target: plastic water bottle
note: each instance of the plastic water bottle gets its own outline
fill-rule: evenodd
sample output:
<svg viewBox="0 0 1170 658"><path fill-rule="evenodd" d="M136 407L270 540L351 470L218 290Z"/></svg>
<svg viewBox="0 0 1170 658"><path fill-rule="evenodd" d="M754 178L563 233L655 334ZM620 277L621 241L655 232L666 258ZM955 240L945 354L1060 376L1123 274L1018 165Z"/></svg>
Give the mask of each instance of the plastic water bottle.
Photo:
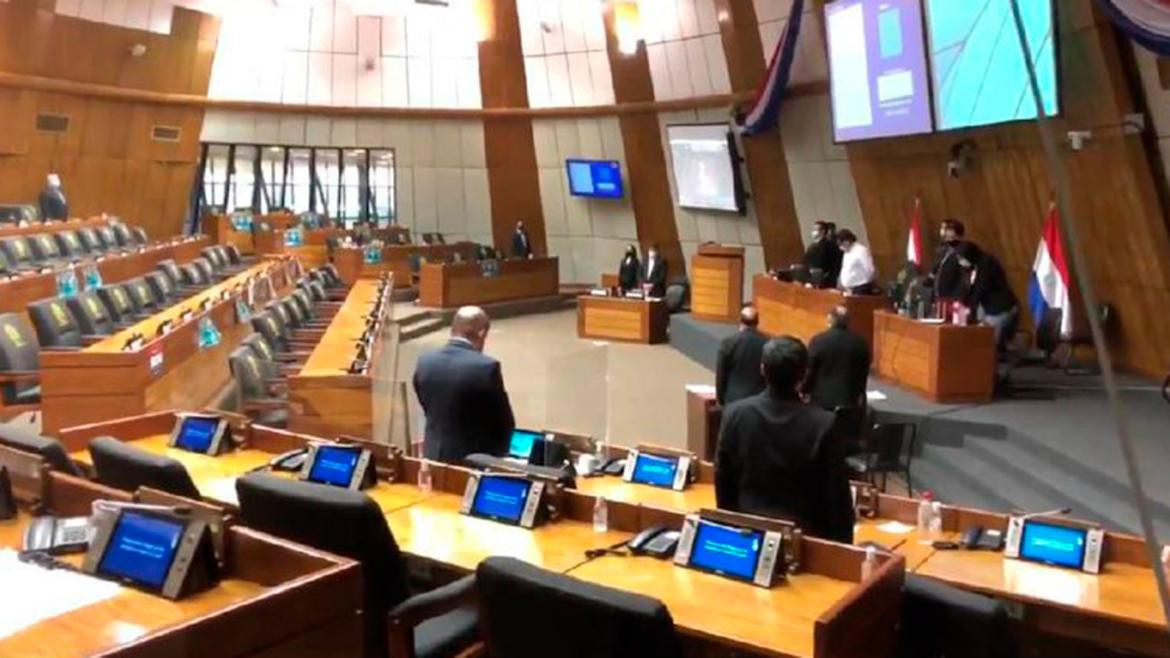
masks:
<svg viewBox="0 0 1170 658"><path fill-rule="evenodd" d="M1170 545L1164 545L1161 554L1161 565L1168 578L1170 578Z"/></svg>
<svg viewBox="0 0 1170 658"><path fill-rule="evenodd" d="M942 514L941 503L934 500L931 504L931 514L929 526L929 535L932 540L939 540L942 536Z"/></svg>
<svg viewBox="0 0 1170 658"><path fill-rule="evenodd" d="M418 486L424 493L429 494L433 492L433 477L428 460L422 460L418 470Z"/></svg>
<svg viewBox="0 0 1170 658"><path fill-rule="evenodd" d="M877 558L877 553L876 548L869 545L866 549L865 557L861 567L861 581L869 580L878 567Z"/></svg>
<svg viewBox="0 0 1170 658"><path fill-rule="evenodd" d="M918 508L917 515L917 529L921 536L926 536L930 529L933 510L934 497L932 491L925 491L922 495Z"/></svg>
<svg viewBox="0 0 1170 658"><path fill-rule="evenodd" d="M608 531L608 514L607 503L602 496L596 497L593 509L592 522L594 531L598 533L604 533Z"/></svg>

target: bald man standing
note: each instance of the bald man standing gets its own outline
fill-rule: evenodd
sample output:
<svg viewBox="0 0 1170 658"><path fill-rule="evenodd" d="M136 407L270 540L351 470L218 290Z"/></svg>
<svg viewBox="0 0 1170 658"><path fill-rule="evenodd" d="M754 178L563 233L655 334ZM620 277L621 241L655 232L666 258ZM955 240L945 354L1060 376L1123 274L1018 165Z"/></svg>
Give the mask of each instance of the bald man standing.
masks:
<svg viewBox="0 0 1170 658"><path fill-rule="evenodd" d="M427 459L460 465L468 454L481 453L499 456L506 454L515 422L509 399L503 383L500 364L497 360L482 354L491 323L486 313L478 307L463 307L457 311L452 323L450 340L445 346L422 355L417 364L413 380L415 391L425 414L424 454Z"/></svg>
<svg viewBox="0 0 1170 658"><path fill-rule="evenodd" d="M763 348L768 338L758 331L758 312L754 306L748 305L741 309L739 331L721 342L717 357L716 376L716 397L720 405L726 406L738 400L752 396L764 390L765 384L760 367Z"/></svg>

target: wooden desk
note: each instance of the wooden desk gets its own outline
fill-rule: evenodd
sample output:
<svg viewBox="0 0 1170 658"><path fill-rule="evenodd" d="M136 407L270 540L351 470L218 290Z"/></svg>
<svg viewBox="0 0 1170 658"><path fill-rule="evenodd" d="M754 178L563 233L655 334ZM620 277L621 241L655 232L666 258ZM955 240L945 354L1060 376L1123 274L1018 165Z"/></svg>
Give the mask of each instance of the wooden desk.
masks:
<svg viewBox="0 0 1170 658"><path fill-rule="evenodd" d="M387 514L387 520L401 550L415 556L471 572L483 559L493 556L509 556L555 572L564 572L586 561L585 550L609 546L629 538L630 534L611 530L605 533L595 533L590 524L564 519L531 530L460 514L461 497L455 494L439 493L416 504Z"/></svg>
<svg viewBox="0 0 1170 658"><path fill-rule="evenodd" d="M886 311L874 313L874 361L878 374L935 402L949 403L974 402L989 402L993 395L996 360L994 329L984 326L961 326L923 322Z"/></svg>
<svg viewBox="0 0 1170 658"><path fill-rule="evenodd" d="M391 272L397 282L404 286L412 281L412 273L410 266L411 257L416 255L422 258L424 262L447 262L457 256L464 261L476 261L478 246L475 242L463 241L455 243L440 245L416 245L386 244L382 249L382 263L365 263L364 248L354 247L342 247L334 250L334 262L342 279L347 283L351 284L360 279L377 278L384 272Z"/></svg>
<svg viewBox="0 0 1170 658"><path fill-rule="evenodd" d="M718 404L714 385L687 385L686 390L686 399L687 437L686 449L704 460L714 462L722 414L722 408Z"/></svg>
<svg viewBox="0 0 1170 658"><path fill-rule="evenodd" d="M743 302L744 248L714 244L701 244L692 260L691 307L693 316L697 319L736 324Z"/></svg>
<svg viewBox="0 0 1170 658"><path fill-rule="evenodd" d="M254 236L255 249L257 254L272 256L290 256L299 259L308 270L320 267L328 262L327 248L322 244L309 244L306 230L304 235L305 241L301 246L286 246L285 241L286 229L274 229L269 231L255 231Z"/></svg>
<svg viewBox="0 0 1170 658"><path fill-rule="evenodd" d="M754 302L759 312L759 329L772 336L792 335L807 343L815 336L828 328L828 315L836 306L844 306L849 312L851 329L868 341L872 351L874 343L874 311L889 307L889 300L883 296L859 295L847 295L835 290L807 288L801 284L780 281L766 275L756 275L753 281Z"/></svg>
<svg viewBox="0 0 1170 658"><path fill-rule="evenodd" d="M695 512L702 508L717 509L715 491L713 483L696 482L683 491L677 491L648 485L625 482L620 477L608 476L600 477L577 477L576 482L578 491L588 495L599 496L611 501L639 504L686 513Z"/></svg>
<svg viewBox="0 0 1170 658"><path fill-rule="evenodd" d="M480 263L439 264L422 264L419 286L419 302L421 306L435 308L448 308L476 304L484 304L514 300L556 296L559 292L559 267L557 257L522 260L499 260L499 272L496 276L484 277Z"/></svg>
<svg viewBox="0 0 1170 658"><path fill-rule="evenodd" d="M66 231L76 231L87 228L101 228L109 225L109 220L98 216L84 219L74 218L64 221L32 222L24 226L8 223L0 224L0 239L49 233L51 234Z"/></svg>
<svg viewBox="0 0 1170 658"><path fill-rule="evenodd" d="M118 417L132 416L154 410L182 408L199 408L209 403L229 381L228 356L252 331L250 323L240 323L236 317L234 296L221 301L220 292L234 290L252 276L271 276L278 291L287 290L291 282L282 263L268 261L256 265L97 343L76 352L41 352L43 431L51 435L62 428ZM222 335L221 344L201 351L197 344L198 324L205 315L210 316ZM122 351L123 346L134 333L141 333L146 339L144 348L134 351ZM165 336L156 336L158 326L167 319L175 324ZM178 325L180 313L189 309L195 313L190 321ZM206 314L198 311L203 299L215 300Z"/></svg>
<svg viewBox="0 0 1170 658"><path fill-rule="evenodd" d="M580 338L603 340L614 340L639 343L653 344L666 342L669 317L664 300L658 299L650 300L582 295L578 297L577 319L577 333Z"/></svg>

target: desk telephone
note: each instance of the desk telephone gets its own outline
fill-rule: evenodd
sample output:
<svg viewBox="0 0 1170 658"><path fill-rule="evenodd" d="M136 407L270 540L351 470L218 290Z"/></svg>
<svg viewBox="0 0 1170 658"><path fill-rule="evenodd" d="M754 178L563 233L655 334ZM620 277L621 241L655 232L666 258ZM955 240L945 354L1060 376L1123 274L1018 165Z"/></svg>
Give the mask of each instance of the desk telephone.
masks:
<svg viewBox="0 0 1170 658"><path fill-rule="evenodd" d="M252 470L257 471L270 470L280 472L300 472L303 468L305 462L309 451L307 447L288 451L280 454L274 457L264 465Z"/></svg>
<svg viewBox="0 0 1170 658"><path fill-rule="evenodd" d="M24 551L46 552L54 555L86 551L93 536L93 530L89 523L89 516L61 518L50 516L41 516L33 519L25 531L22 547Z"/></svg>
<svg viewBox="0 0 1170 658"><path fill-rule="evenodd" d="M628 542L627 547L632 555L647 555L661 559L668 559L673 556L680 537L680 530L661 526L654 526L640 532Z"/></svg>

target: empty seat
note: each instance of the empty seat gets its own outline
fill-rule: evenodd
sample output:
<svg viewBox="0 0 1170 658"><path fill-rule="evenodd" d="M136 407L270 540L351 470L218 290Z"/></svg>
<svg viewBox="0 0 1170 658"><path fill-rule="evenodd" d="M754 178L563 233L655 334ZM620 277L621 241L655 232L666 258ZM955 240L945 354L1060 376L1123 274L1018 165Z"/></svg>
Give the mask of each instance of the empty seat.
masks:
<svg viewBox="0 0 1170 658"><path fill-rule="evenodd" d="M90 290L79 294L65 301L73 317L79 326L83 334L96 336L101 335L109 335L115 332L115 323L105 305L95 291Z"/></svg>
<svg viewBox="0 0 1170 658"><path fill-rule="evenodd" d="M225 269L229 264L226 255L217 247L207 247L201 250L202 256L210 262L213 268L217 271Z"/></svg>
<svg viewBox="0 0 1170 658"><path fill-rule="evenodd" d="M392 653L398 658L435 658L456 656L477 640L477 615L474 604L475 578L470 576L409 599L406 564L383 513L377 504L362 492L284 479L257 472L241 478L236 482L242 525L292 541L358 561L362 566L363 589L362 621L364 633L365 657L384 658ZM548 632L564 633L563 619ZM391 623L397 614L403 623ZM422 623L406 620L425 619Z"/></svg>
<svg viewBox="0 0 1170 658"><path fill-rule="evenodd" d="M78 467L69 457L64 447L58 440L40 435L12 424L0 424L0 445L23 452L37 455L45 459L52 469L79 477L83 475Z"/></svg>
<svg viewBox="0 0 1170 658"><path fill-rule="evenodd" d="M192 265L201 271L206 281L210 282L214 280L216 276L216 272L210 261L205 258L197 258L190 264Z"/></svg>
<svg viewBox="0 0 1170 658"><path fill-rule="evenodd" d="M95 229L96 232L106 249L114 249L120 246L115 231L108 225Z"/></svg>
<svg viewBox="0 0 1170 658"><path fill-rule="evenodd" d="M130 242L135 245L144 246L149 243L149 239L145 230L140 227L134 227L130 229Z"/></svg>
<svg viewBox="0 0 1170 658"><path fill-rule="evenodd" d="M186 286L205 286L209 284L210 280L201 269L192 263L189 263L180 267L182 284Z"/></svg>
<svg viewBox="0 0 1170 658"><path fill-rule="evenodd" d="M40 234L33 237L30 241L30 246L32 250L34 258L39 262L48 262L59 260L62 256L57 243L52 234Z"/></svg>
<svg viewBox="0 0 1170 658"><path fill-rule="evenodd" d="M105 246L97 232L94 228L87 227L79 230L77 234L86 251L90 253L98 253L105 250Z"/></svg>
<svg viewBox="0 0 1170 658"><path fill-rule="evenodd" d="M40 388L38 382L39 360L39 345L36 336L23 315L15 313L0 314L0 392L5 406L36 404L40 402Z"/></svg>
<svg viewBox="0 0 1170 658"><path fill-rule="evenodd" d="M229 357L229 369L237 388L241 410L258 423L269 426L282 428L287 426L289 415L286 398L273 392L271 384L275 374L267 363L260 360L250 347L241 346L232 351Z"/></svg>
<svg viewBox="0 0 1170 658"><path fill-rule="evenodd" d="M133 245L133 237L129 228L123 223L114 223L109 227L113 234L117 244L124 247Z"/></svg>
<svg viewBox="0 0 1170 658"><path fill-rule="evenodd" d="M965 591L925 577L907 573L901 615L900 647L897 655L903 658L935 658L939 656L953 656L957 658L1012 658L1016 655L1014 639L1005 604L996 599Z"/></svg>
<svg viewBox="0 0 1170 658"><path fill-rule="evenodd" d="M62 298L52 298L28 304L29 317L35 329L39 344L44 347L55 347L78 348L83 346L83 332Z"/></svg>
<svg viewBox="0 0 1170 658"><path fill-rule="evenodd" d="M269 310L253 316L251 320L253 329L262 335L269 345L279 352L288 352L290 346L284 326L277 315Z"/></svg>
<svg viewBox="0 0 1170 658"><path fill-rule="evenodd" d="M126 324L136 321L142 317L136 310L128 292L121 284L111 284L99 288L96 292L110 314L111 319L117 324Z"/></svg>
<svg viewBox="0 0 1170 658"><path fill-rule="evenodd" d="M87 251L78 235L73 231L63 231L53 234L61 257L72 258L83 256Z"/></svg>
<svg viewBox="0 0 1170 658"><path fill-rule="evenodd" d="M101 483L114 488L132 492L142 487L149 487L192 499L198 500L200 495L185 467L175 459L150 453L110 437L98 437L90 442L89 449L97 479Z"/></svg>
<svg viewBox="0 0 1170 658"><path fill-rule="evenodd" d="M156 270L165 274L170 280L172 285L176 287L183 284L183 276L180 268L176 262L170 258L157 263L155 267Z"/></svg>
<svg viewBox="0 0 1170 658"><path fill-rule="evenodd" d="M125 282L123 285L130 298L135 313L146 315L150 315L158 311L162 306L162 301L156 297L147 283L144 277L138 277Z"/></svg>
<svg viewBox="0 0 1170 658"><path fill-rule="evenodd" d="M17 269L31 266L34 264L35 258L31 247L26 239L22 237L12 237L0 241L0 250L2 250L7 258L10 266Z"/></svg>
<svg viewBox="0 0 1170 658"><path fill-rule="evenodd" d="M155 271L145 275L144 278L153 295L157 299L162 300L162 304L168 304L180 297L178 289L174 285L169 277L163 271Z"/></svg>
<svg viewBox="0 0 1170 658"><path fill-rule="evenodd" d="M243 258L241 253L237 246L233 245L226 245L224 248L230 264L234 266L238 266L243 264Z"/></svg>

